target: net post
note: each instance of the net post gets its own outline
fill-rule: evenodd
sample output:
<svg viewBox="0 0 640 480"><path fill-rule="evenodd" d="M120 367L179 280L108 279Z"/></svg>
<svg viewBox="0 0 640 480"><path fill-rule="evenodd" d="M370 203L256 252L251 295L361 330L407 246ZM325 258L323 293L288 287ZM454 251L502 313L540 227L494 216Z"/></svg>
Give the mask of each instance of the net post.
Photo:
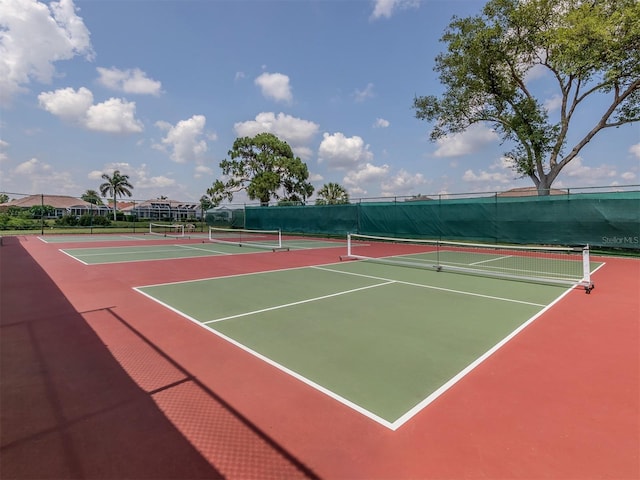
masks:
<svg viewBox="0 0 640 480"><path fill-rule="evenodd" d="M352 253L352 243L351 233L347 233L347 257L351 257Z"/></svg>
<svg viewBox="0 0 640 480"><path fill-rule="evenodd" d="M586 293L590 293L594 286L591 281L590 272L590 249L588 244L582 249L582 255L583 275L582 282L585 286Z"/></svg>

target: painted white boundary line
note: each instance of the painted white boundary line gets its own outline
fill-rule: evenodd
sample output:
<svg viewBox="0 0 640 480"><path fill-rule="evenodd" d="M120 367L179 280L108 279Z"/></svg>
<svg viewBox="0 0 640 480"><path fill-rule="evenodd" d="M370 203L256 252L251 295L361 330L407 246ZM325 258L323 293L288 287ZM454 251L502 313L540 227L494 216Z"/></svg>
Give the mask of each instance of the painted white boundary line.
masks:
<svg viewBox="0 0 640 480"><path fill-rule="evenodd" d="M394 281L390 280L382 283L375 284L362 287L339 292L322 296L310 298L286 304L279 305L249 312L238 314L220 318L202 322L204 324L209 324L242 317L285 308L321 300L333 297L339 296L373 288L398 283Z"/></svg>
<svg viewBox="0 0 640 480"><path fill-rule="evenodd" d="M140 290L146 287L134 287L133 289L146 297L172 311L230 343L244 351L252 355L283 372L350 408L391 430L395 430L392 423L377 415L357 404L341 396L321 385L305 377L277 362L265 356L230 337L201 322L181 311Z"/></svg>
<svg viewBox="0 0 640 480"><path fill-rule="evenodd" d="M141 262L177 260L192 258L196 258L211 257L229 255L241 255L263 253L262 251L242 252L235 253L223 252L216 250L211 250L181 245L163 245L158 247L165 249L169 247L176 247L175 249L169 250L155 250L154 246L104 247L105 250L114 249L120 249L135 248L140 250L130 251L91 253L77 254L81 257L103 256L114 255L134 255L140 253L168 253L180 251L182 248L211 253L208 255L197 255L184 257L180 256L176 257L162 258L123 260L108 262L86 263L63 249L58 249L62 252L88 266L99 265L105 265L131 263ZM99 247L83 247L79 248L73 248L67 250L87 250L101 248Z"/></svg>
<svg viewBox="0 0 640 480"><path fill-rule="evenodd" d="M89 266L92 264L89 264L80 259L81 258L76 257L62 249L59 249L59 251L73 259L83 264L84 265Z"/></svg>
<svg viewBox="0 0 640 480"><path fill-rule="evenodd" d="M396 430L412 418L463 378L487 359L498 350L512 339L523 330L574 289L570 287L556 299L528 320L522 324L481 356L479 357L422 401L392 423L392 430Z"/></svg>
<svg viewBox="0 0 640 480"><path fill-rule="evenodd" d="M384 281L392 281L399 284L403 284L417 287L430 289L463 295L479 297L494 300L515 303L541 307L545 307L547 304L542 304L507 298L493 296L458 290L451 289L429 285L390 279L382 277L375 276L344 271L326 268L326 267L315 266L310 268L339 273L347 275L352 275Z"/></svg>

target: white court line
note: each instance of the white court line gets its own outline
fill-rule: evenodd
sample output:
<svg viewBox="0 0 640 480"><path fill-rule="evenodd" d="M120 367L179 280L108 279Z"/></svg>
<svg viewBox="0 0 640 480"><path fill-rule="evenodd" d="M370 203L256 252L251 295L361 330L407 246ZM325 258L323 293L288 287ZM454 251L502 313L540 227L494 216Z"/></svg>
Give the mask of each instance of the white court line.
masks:
<svg viewBox="0 0 640 480"><path fill-rule="evenodd" d="M510 333L490 349L466 367L444 384L392 423L391 429L395 431L412 418L463 378L523 330L557 303L569 293L573 290L573 286L564 292L551 303L547 305L541 310Z"/></svg>
<svg viewBox="0 0 640 480"><path fill-rule="evenodd" d="M471 263L468 265L478 265L483 263L487 263L504 259L510 258L514 257L511 255L505 255L507 256L503 256L489 259Z"/></svg>
<svg viewBox="0 0 640 480"><path fill-rule="evenodd" d="M312 268L349 275L359 276L384 281L390 281L401 284L448 292L462 295L466 295L501 301L522 304L540 307L545 307L547 304L542 304L507 298L487 295L470 292L451 289L429 285L390 279L382 277L332 269L318 266L311 267Z"/></svg>
<svg viewBox="0 0 640 480"><path fill-rule="evenodd" d="M87 266L91 265L81 260L80 259L80 258L74 256L62 249L59 249L59 251L73 259Z"/></svg>
<svg viewBox="0 0 640 480"><path fill-rule="evenodd" d="M187 249L191 249L193 250L206 252L214 254L225 255L233 255L233 253L225 252L198 247L196 247L188 245L174 245L175 247Z"/></svg>
<svg viewBox="0 0 640 480"><path fill-rule="evenodd" d="M349 290L339 292L322 296L307 299L299 301L253 311L220 318L202 322L205 324L215 323L231 319L242 317L289 307L312 302L343 295L355 292L396 283L394 280L390 280L385 282Z"/></svg>
<svg viewBox="0 0 640 480"><path fill-rule="evenodd" d="M107 252L85 253L79 253L76 255L83 257L103 256L132 255L147 253L166 253L175 252L175 249L170 250L156 250L151 247L139 247L145 249L142 251L138 250L134 251ZM105 247L108 248L128 248L126 247Z"/></svg>
<svg viewBox="0 0 640 480"><path fill-rule="evenodd" d="M226 335L166 303L141 290L147 287L135 287L132 289L146 297L185 318L200 327L230 343L235 346L283 372L311 387L344 405L387 428L392 430L396 430L392 423L370 411L304 376L298 373ZM380 284L364 288L369 288L383 285Z"/></svg>

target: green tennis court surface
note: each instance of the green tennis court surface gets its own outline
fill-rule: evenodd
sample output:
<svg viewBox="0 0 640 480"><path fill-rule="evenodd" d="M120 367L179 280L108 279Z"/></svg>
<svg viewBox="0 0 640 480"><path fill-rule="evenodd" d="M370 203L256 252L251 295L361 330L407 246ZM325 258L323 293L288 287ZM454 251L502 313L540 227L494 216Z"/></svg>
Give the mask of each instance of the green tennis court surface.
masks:
<svg viewBox="0 0 640 480"><path fill-rule="evenodd" d="M204 243L185 243L183 244L172 244L137 246L89 248L63 249L62 252L83 263L89 265L158 260L166 260L223 255L263 252L265 250L252 247Z"/></svg>
<svg viewBox="0 0 640 480"><path fill-rule="evenodd" d="M175 241L176 237L167 237L159 235L151 235L144 233L135 234L79 234L78 235L68 234L39 236L38 238L45 243L75 243L108 242L143 241L171 240ZM207 233L189 233L187 238L207 238Z"/></svg>
<svg viewBox="0 0 640 480"><path fill-rule="evenodd" d="M398 428L512 336L533 320L540 312L566 292L566 288L358 261L350 261L326 266L293 269L135 288L141 293L203 326L232 343L391 429Z"/></svg>
<svg viewBox="0 0 640 480"><path fill-rule="evenodd" d="M165 260L222 255L264 252L269 249L245 243L241 245L230 243L211 243L207 241L200 243L180 243L174 238L170 242L160 245L144 245L113 247L83 248L64 249L60 250L75 259L87 265L157 260ZM324 240L302 239L287 240L283 245L286 249L297 250L321 248L327 248L344 247L345 242Z"/></svg>

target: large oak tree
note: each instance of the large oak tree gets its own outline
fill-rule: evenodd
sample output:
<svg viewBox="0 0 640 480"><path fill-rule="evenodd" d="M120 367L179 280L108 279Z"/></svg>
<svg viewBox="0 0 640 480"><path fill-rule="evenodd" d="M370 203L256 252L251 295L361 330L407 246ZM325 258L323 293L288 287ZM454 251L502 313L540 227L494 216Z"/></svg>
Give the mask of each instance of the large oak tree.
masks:
<svg viewBox="0 0 640 480"><path fill-rule="evenodd" d="M516 172L531 179L541 195L548 194L552 184L562 169L578 155L582 148L599 133L640 119L640 2L635 0L490 0L480 15L466 18L453 18L441 39L447 46L447 50L436 57L435 69L446 91L439 97L431 95L414 98L414 105L417 118L436 122L430 136L433 141L461 132L474 124L485 123L492 127L511 150L505 153ZM533 69L539 74L545 70L557 89L553 94L545 92L546 99L554 96L560 100L560 112L551 116L544 104L544 98L536 98L526 79ZM585 104L598 109L587 129L570 135L570 128Z"/></svg>
<svg viewBox="0 0 640 480"><path fill-rule="evenodd" d="M250 200L258 200L264 205L268 205L271 199L304 202L313 192L313 186L307 182L309 175L307 165L294 155L290 146L271 133L261 133L253 137L242 137L235 140L232 148L228 153L230 159L222 160L220 166L226 181L217 179L207 192L211 197L212 202L216 205L225 199L231 201L237 192L245 190Z"/></svg>

